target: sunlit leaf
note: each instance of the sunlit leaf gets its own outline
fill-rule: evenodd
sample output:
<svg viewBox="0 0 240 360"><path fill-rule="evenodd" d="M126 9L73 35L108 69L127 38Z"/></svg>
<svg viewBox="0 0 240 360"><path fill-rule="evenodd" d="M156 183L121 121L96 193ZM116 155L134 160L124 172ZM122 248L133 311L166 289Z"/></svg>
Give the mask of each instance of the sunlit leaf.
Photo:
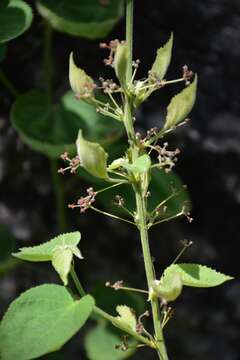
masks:
<svg viewBox="0 0 240 360"><path fill-rule="evenodd" d="M37 358L43 355L60 349L84 324L91 313L94 305L94 299L89 295L85 296L79 300L75 301L65 287L56 285L43 285L31 289L25 292L12 303L1 321L0 330L0 354L2 360L28 360Z"/></svg>
<svg viewBox="0 0 240 360"><path fill-rule="evenodd" d="M62 234L56 237L51 240L40 245L35 246L31 247L24 247L19 249L19 252L12 254L16 257L23 260L36 262L43 261L51 261L52 259L53 253L57 246L63 245L76 246L77 246L80 241L81 237L81 236L80 232L76 231L77 232L74 232Z"/></svg>
<svg viewBox="0 0 240 360"><path fill-rule="evenodd" d="M178 124L183 121L184 121L191 111L195 103L196 98L197 86L197 75L195 75L195 78L193 82L178 94L173 97L167 109L167 116L166 121L164 127L165 130L173 128Z"/></svg>
<svg viewBox="0 0 240 360"><path fill-rule="evenodd" d="M164 272L165 275L168 275L172 273L176 273L180 274L182 279L183 285L187 286L196 287L212 287L220 285L225 282L233 279L233 277L223 274L206 266L197 264L187 263L181 264L174 264L168 267Z"/></svg>
<svg viewBox="0 0 240 360"><path fill-rule="evenodd" d="M166 74L168 68L171 60L172 51L173 43L173 33L172 33L167 43L162 47L157 50L157 55L155 60L150 71L150 72L160 80L162 80Z"/></svg>

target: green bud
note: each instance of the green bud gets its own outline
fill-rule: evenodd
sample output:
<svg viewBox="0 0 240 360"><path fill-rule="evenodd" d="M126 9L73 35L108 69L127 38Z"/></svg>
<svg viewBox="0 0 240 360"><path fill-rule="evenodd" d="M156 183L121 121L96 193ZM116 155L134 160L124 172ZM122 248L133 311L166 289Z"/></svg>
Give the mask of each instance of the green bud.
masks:
<svg viewBox="0 0 240 360"><path fill-rule="evenodd" d="M87 172L96 177L105 179L109 179L107 172L107 161L108 155L100 144L88 141L83 138L82 132L80 129L78 136L76 144L77 146L77 150L81 165L84 167Z"/></svg>
<svg viewBox="0 0 240 360"><path fill-rule="evenodd" d="M52 264L54 268L59 275L65 286L68 284L68 274L70 273L73 256L74 255L81 259L83 259L83 258L80 251L76 246L66 245L59 245L54 249L52 257Z"/></svg>
<svg viewBox="0 0 240 360"><path fill-rule="evenodd" d="M126 87L126 75L127 69L128 53L128 49L126 44L124 43L119 43L116 50L114 60L114 67L116 75L120 83L123 88Z"/></svg>
<svg viewBox="0 0 240 360"><path fill-rule="evenodd" d="M197 75L195 75L195 78L193 82L183 90L179 93L173 97L170 103L167 108L167 116L166 121L164 126L164 130L167 130L175 127L176 125L185 120L188 115L191 111L195 103L196 98L197 86Z"/></svg>
<svg viewBox="0 0 240 360"><path fill-rule="evenodd" d="M152 286L153 293L152 296L154 296L154 294L167 302L173 301L177 299L177 297L181 294L183 285L181 275L177 273L170 273L172 274L163 275L159 282L158 280L153 281Z"/></svg>
<svg viewBox="0 0 240 360"><path fill-rule="evenodd" d="M73 55L73 51L70 55L69 64L69 79L71 87L73 91L78 98L81 98L86 100L94 97L93 91L94 89L94 83L91 77L87 75L85 71L80 68L78 68L74 62Z"/></svg>

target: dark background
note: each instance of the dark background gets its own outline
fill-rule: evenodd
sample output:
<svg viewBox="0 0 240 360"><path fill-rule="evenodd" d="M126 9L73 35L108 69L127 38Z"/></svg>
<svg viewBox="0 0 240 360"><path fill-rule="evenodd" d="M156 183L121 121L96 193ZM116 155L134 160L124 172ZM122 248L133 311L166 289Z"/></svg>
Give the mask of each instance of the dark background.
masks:
<svg viewBox="0 0 240 360"><path fill-rule="evenodd" d="M140 76L146 74L154 59L156 49L167 40L172 30L175 36L173 58L167 78L177 78L181 72L181 67L186 64L199 75L199 86L197 102L188 125L180 129L168 139L169 144L179 146L182 152L176 170L188 186L192 201L194 222L190 225L183 219L157 228L151 232L151 245L158 274L173 260L180 248L180 240L185 239L193 240L194 244L184 257L183 261L197 261L234 276L236 280L219 288L207 290L187 289L174 305L175 315L166 332L170 358L176 360L201 359L240 360L239 332L240 318L239 255L240 167L240 70L240 0L181 1L167 0L157 1L136 1L134 40L135 58L141 58ZM0 223L7 225L21 246L45 241L58 233L56 223L55 208L48 162L46 158L32 151L23 144L10 123L9 112L13 99L1 85L0 95ZM83 215L71 212L72 230L80 229L83 237L82 250L87 261L81 262L81 279L90 287L97 281L115 280L123 279L134 286L145 286L143 265L137 233L129 227L89 212ZM36 14L33 27L20 38L10 43L4 69L21 93L35 86L43 85L42 52L42 19ZM75 50L79 56L79 62L95 79L106 71L102 65L102 58L105 54L98 49L98 41L89 41L75 38L54 32L55 79L55 94L56 100L68 87L68 58L70 50ZM9 303L20 292L31 286L47 281L59 281L49 266L20 266L0 278L1 314ZM163 118L164 107L178 88L174 86L151 97L138 113L138 127L142 130L160 124ZM76 359L80 351L73 340L64 350L67 358ZM124 38L124 23L119 23L109 38ZM68 202L72 202L80 189L88 186L81 180L69 196ZM154 358L152 353L142 350L135 357Z"/></svg>

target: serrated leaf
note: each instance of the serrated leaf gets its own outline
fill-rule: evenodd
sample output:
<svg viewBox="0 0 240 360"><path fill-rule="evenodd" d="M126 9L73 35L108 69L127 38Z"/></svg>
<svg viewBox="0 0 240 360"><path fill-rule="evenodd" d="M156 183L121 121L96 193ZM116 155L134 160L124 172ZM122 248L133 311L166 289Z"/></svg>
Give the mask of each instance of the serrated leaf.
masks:
<svg viewBox="0 0 240 360"><path fill-rule="evenodd" d="M107 168L107 161L108 155L100 144L88 141L83 138L82 132L80 129L76 144L77 146L77 150L81 165L83 166L85 170L89 172L93 176L104 179L108 179Z"/></svg>
<svg viewBox="0 0 240 360"><path fill-rule="evenodd" d="M134 173L141 174L145 173L150 169L151 165L151 160L149 156L149 155L146 154L141 156L137 159L131 164L126 162L121 165L128 170L129 170Z"/></svg>
<svg viewBox="0 0 240 360"><path fill-rule="evenodd" d="M119 43L117 46L116 52L114 58L114 67L116 75L120 83L123 88L126 86L126 76L128 60L128 49L126 43Z"/></svg>
<svg viewBox="0 0 240 360"><path fill-rule="evenodd" d="M27 30L30 26L32 22L33 16L31 7L25 2L21 0L11 0L8 5L4 0L4 6L1 10L0 15L0 44L13 39L19 36Z"/></svg>
<svg viewBox="0 0 240 360"><path fill-rule="evenodd" d="M52 259L53 252L57 246L64 245L77 246L80 241L81 237L81 236L80 232L70 232L72 233L68 233L62 234L56 237L49 241L37 246L31 247L26 247L20 248L18 253L14 253L13 256L23 260L36 262L45 261L51 261Z"/></svg>
<svg viewBox="0 0 240 360"><path fill-rule="evenodd" d="M79 36L91 39L100 38L104 38L111 30L114 25L121 17L123 13L123 0L112 0L104 4L96 0L62 0L59 5L59 1L53 0L37 0L37 8L41 15L48 20L55 29L72 35Z"/></svg>
<svg viewBox="0 0 240 360"><path fill-rule="evenodd" d="M137 323L135 314L133 312L128 306L124 305L118 305L116 308L116 310L119 315L118 317L117 315L117 319L123 323L125 325L129 326L132 330L136 331L136 327Z"/></svg>
<svg viewBox="0 0 240 360"><path fill-rule="evenodd" d="M171 33L171 35L169 39L165 45L157 50L157 55L155 60L150 71L153 75L157 76L158 80L162 80L166 74L168 68L171 60L172 51L173 43L173 33Z"/></svg>
<svg viewBox="0 0 240 360"><path fill-rule="evenodd" d="M85 71L78 67L76 65L73 58L73 52L71 52L69 60L69 79L71 87L76 96L80 98L85 99L87 101L93 97L93 93L94 83L92 79L89 75L87 75Z"/></svg>
<svg viewBox="0 0 240 360"><path fill-rule="evenodd" d="M178 124L186 119L186 118L191 111L195 103L196 98L197 86L197 75L195 75L194 81L188 86L178 94L173 97L170 103L167 108L167 114L166 121L164 127L165 130L173 128Z"/></svg>
<svg viewBox="0 0 240 360"><path fill-rule="evenodd" d="M0 327L0 354L2 360L28 360L37 358L43 355L60 349L84 324L91 313L94 305L94 299L89 295L85 296L76 302L64 286L50 285L42 285L31 289L23 293L20 297L13 301L2 320Z"/></svg>
<svg viewBox="0 0 240 360"><path fill-rule="evenodd" d="M88 359L93 360L123 360L129 357L135 352L136 348L136 342L131 340L130 344L131 348L125 351L119 350L121 349L116 349L116 346L121 344L121 338L108 328L104 326L98 325L87 333L84 343L87 354Z"/></svg>
<svg viewBox="0 0 240 360"><path fill-rule="evenodd" d="M208 287L212 287L220 285L225 282L233 279L233 277L223 274L206 266L197 264L189 263L184 263L180 264L174 264L170 266L164 271L164 275L168 275L171 273L176 273L180 274L182 279L183 285L193 287L197 287L201 288Z"/></svg>

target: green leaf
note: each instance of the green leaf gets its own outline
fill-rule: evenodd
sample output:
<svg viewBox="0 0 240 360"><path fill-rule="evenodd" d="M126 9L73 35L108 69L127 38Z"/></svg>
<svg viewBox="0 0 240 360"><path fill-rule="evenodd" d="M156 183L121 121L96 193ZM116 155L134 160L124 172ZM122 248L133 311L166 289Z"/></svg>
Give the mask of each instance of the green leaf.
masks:
<svg viewBox="0 0 240 360"><path fill-rule="evenodd" d="M56 248L57 247L61 245L76 246L77 246L80 241L81 237L81 236L80 232L72 232L70 233L62 234L56 237L49 241L37 246L31 247L26 247L20 248L18 253L14 253L13 256L23 260L36 262L45 261L51 261L52 259L53 253Z"/></svg>
<svg viewBox="0 0 240 360"><path fill-rule="evenodd" d="M4 44L0 44L0 62L3 61L6 55L7 47L5 43Z"/></svg>
<svg viewBox="0 0 240 360"><path fill-rule="evenodd" d="M119 43L117 46L116 52L114 58L114 67L116 75L120 83L123 88L126 87L126 76L128 61L128 49L126 43Z"/></svg>
<svg viewBox="0 0 240 360"><path fill-rule="evenodd" d="M90 105L81 100L77 101L74 97L72 92L66 93L62 98L59 104L49 106L44 93L36 90L33 90L18 97L11 110L11 118L13 125L17 130L25 143L35 150L41 152L50 157L57 158L64 152L67 151L71 154L75 154L76 150L75 142L78 134L79 128L85 131L86 135L93 139L101 137L103 143L110 143L118 138L122 133L122 127L119 122L103 116L97 113L95 109Z"/></svg>
<svg viewBox="0 0 240 360"><path fill-rule="evenodd" d="M78 155L80 159L81 165L92 175L96 177L106 179L108 178L107 169L107 159L108 155L99 143L90 142L84 139L82 135L82 131L80 129L76 144L77 148Z"/></svg>
<svg viewBox="0 0 240 360"><path fill-rule="evenodd" d="M168 302L176 300L178 298L182 291L183 284L182 279L180 274L176 272L169 272L171 273L166 273L161 279L160 281L155 280L153 283L152 288L156 294L158 296Z"/></svg>
<svg viewBox="0 0 240 360"><path fill-rule="evenodd" d="M69 64L69 79L71 87L76 96L83 99L86 98L86 100L93 97L93 93L94 83L91 77L87 75L85 71L80 68L76 66L73 57L73 51L70 55Z"/></svg>
<svg viewBox="0 0 240 360"><path fill-rule="evenodd" d="M0 9L8 6L8 5L10 1L11 0L0 0Z"/></svg>
<svg viewBox="0 0 240 360"><path fill-rule="evenodd" d="M225 282L233 279L233 277L223 274L206 266L197 264L187 263L181 264L174 264L170 266L164 271L164 275L168 275L172 273L176 273L180 274L182 279L183 285L193 287L200 287L198 288L207 287L212 287L220 285Z"/></svg>
<svg viewBox="0 0 240 360"><path fill-rule="evenodd" d="M89 295L85 296L76 302L65 287L56 285L43 285L31 289L25 292L11 304L8 310L2 320L0 327L0 352L2 360L27 360L37 358L45 354L59 350L84 324L91 313L94 305L94 299Z"/></svg>
<svg viewBox="0 0 240 360"><path fill-rule="evenodd" d="M126 162L121 165L128 170L129 170L134 173L141 174L145 173L146 172L150 169L151 165L151 160L149 156L149 155L146 154L141 156L138 159L131 164L130 164Z"/></svg>
<svg viewBox="0 0 240 360"><path fill-rule="evenodd" d="M13 39L19 36L27 30L30 26L32 22L33 16L31 8L28 4L21 0L11 0L8 5L8 6L1 9L0 16L0 43L2 43Z"/></svg>
<svg viewBox="0 0 240 360"><path fill-rule="evenodd" d="M78 258L83 259L79 249L74 245L59 245L53 250L52 259L52 265L59 275L65 286L68 284L68 276L70 272L73 258L73 255L76 255Z"/></svg>
<svg viewBox="0 0 240 360"><path fill-rule="evenodd" d="M157 76L158 80L162 80L166 74L168 68L171 60L173 43L173 33L171 33L171 35L167 43L162 47L157 50L157 55L155 60L150 71L153 75Z"/></svg>
<svg viewBox="0 0 240 360"><path fill-rule="evenodd" d="M135 314L133 312L128 306L124 305L118 305L116 308L116 310L119 315L118 317L117 315L117 319L123 323L125 325L129 327L133 330L136 331L136 327L137 323Z"/></svg>
<svg viewBox="0 0 240 360"><path fill-rule="evenodd" d="M77 116L81 119L80 128L84 130L84 135L87 137L89 141L97 141L101 144L106 146L111 144L117 140L121 137L124 131L124 127L122 123L112 118L99 114L93 106L87 103L82 100L77 100L74 96L72 91L68 91L64 96L62 100L65 109L73 114ZM109 98L105 97L98 98L100 97L96 93L96 97L100 100L105 102L109 102ZM74 140L76 140L76 135Z"/></svg>
<svg viewBox="0 0 240 360"><path fill-rule="evenodd" d="M108 327L99 325L89 331L85 339L84 343L87 353L88 359L93 360L123 360L131 356L135 352L136 348L136 342L130 343L131 348L126 351L123 351L119 349L116 349L116 346L121 344L121 340L120 336L118 336L112 331Z"/></svg>
<svg viewBox="0 0 240 360"><path fill-rule="evenodd" d="M191 111L195 103L196 98L197 86L197 75L195 75L195 78L193 82L178 94L173 97L167 109L167 116L166 121L164 127L165 130L173 128L178 124L186 119L186 118Z"/></svg>
<svg viewBox="0 0 240 360"><path fill-rule="evenodd" d="M37 6L38 10L42 16L48 20L55 29L72 35L79 36L92 39L105 37L111 30L114 25L121 17L123 13L123 0L112 0L106 3L105 5L98 0L63 0L59 1L53 0L37 0Z"/></svg>

